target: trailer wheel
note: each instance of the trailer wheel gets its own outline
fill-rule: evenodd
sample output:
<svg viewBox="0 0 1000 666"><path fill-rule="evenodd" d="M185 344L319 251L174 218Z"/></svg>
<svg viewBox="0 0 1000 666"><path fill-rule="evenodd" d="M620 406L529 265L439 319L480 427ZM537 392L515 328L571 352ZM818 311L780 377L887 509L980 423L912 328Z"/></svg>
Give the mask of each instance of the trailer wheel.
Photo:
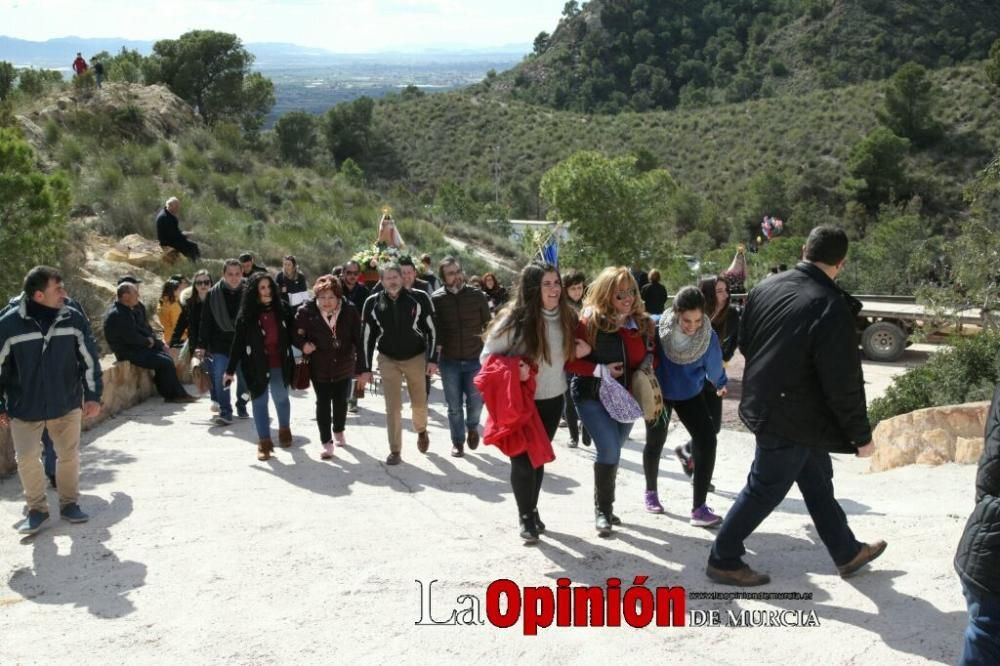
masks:
<svg viewBox="0 0 1000 666"><path fill-rule="evenodd" d="M872 323L862 332L862 349L865 355L869 360L883 362L891 362L900 358L904 352L907 338L906 334L897 324L885 321Z"/></svg>

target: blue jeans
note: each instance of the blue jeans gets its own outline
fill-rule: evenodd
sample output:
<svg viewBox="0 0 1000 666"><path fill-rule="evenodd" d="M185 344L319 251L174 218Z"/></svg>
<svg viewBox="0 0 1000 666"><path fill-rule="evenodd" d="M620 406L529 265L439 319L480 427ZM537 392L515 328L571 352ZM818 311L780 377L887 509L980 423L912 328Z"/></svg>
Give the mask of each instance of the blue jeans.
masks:
<svg viewBox="0 0 1000 666"><path fill-rule="evenodd" d="M965 632L963 653L958 666L983 666L1000 664L1000 597L978 588L962 580L963 593L967 601L969 623Z"/></svg>
<svg viewBox="0 0 1000 666"><path fill-rule="evenodd" d="M231 419L233 414L233 408L231 400L231 387L224 387L224 377L229 361L229 356L221 353L212 353L211 374L215 397L220 407L220 416ZM237 371L237 405L247 402L241 398L247 393L243 372L238 366Z"/></svg>
<svg viewBox="0 0 1000 666"><path fill-rule="evenodd" d="M621 423L613 419L607 412L599 400L588 399L576 402L576 409L582 423L590 435L596 450L596 463L617 465L619 462L621 450L630 433L634 423Z"/></svg>
<svg viewBox="0 0 1000 666"><path fill-rule="evenodd" d="M448 409L449 428L453 445L461 448L465 441L467 431L478 427L484 400L472 381L481 368L479 360L441 360L438 367Z"/></svg>
<svg viewBox="0 0 1000 666"><path fill-rule="evenodd" d="M252 412L258 438L270 438L270 419L268 407L269 394L274 401L278 417L279 427L286 428L290 425L290 405L288 388L285 384L282 369L279 367L270 369L270 376L268 388L259 396L252 399Z"/></svg>
<svg viewBox="0 0 1000 666"><path fill-rule="evenodd" d="M832 463L829 453L820 449L803 446L774 436L758 434L755 458L747 478L747 483L723 521L711 551L709 563L718 569L733 570L743 567L741 558L745 553L744 542L780 503L795 482L798 486L817 531L833 560L838 566L846 564L856 556L861 547L848 525L846 515L834 496Z"/></svg>

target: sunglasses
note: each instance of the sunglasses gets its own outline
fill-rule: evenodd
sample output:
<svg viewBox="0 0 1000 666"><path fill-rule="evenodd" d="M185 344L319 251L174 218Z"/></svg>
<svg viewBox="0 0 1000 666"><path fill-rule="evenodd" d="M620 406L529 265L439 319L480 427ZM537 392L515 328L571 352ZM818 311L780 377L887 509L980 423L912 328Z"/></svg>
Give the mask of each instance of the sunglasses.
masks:
<svg viewBox="0 0 1000 666"><path fill-rule="evenodd" d="M627 289L629 290L620 291L615 294L615 298L620 301L625 300L629 298L634 298L636 295L636 289Z"/></svg>
<svg viewBox="0 0 1000 666"><path fill-rule="evenodd" d="M193 283L198 286L211 286L211 283L212 284L210 280L197 280Z"/></svg>

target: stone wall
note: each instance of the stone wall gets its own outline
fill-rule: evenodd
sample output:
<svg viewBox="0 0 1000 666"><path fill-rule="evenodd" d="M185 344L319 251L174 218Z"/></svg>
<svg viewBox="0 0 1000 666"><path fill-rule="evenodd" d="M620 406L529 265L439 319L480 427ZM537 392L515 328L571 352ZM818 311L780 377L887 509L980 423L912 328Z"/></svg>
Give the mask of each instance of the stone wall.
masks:
<svg viewBox="0 0 1000 666"><path fill-rule="evenodd" d="M128 362L116 362L113 356L105 356L102 360L104 390L101 413L95 418L86 420L83 425L84 430L91 428L108 418L153 396L156 392L152 377L152 371L134 366ZM0 476L11 474L16 470L16 466L10 429L0 429Z"/></svg>
<svg viewBox="0 0 1000 666"><path fill-rule="evenodd" d="M873 440L876 446L871 463L871 471L883 471L911 464L939 465L948 462L971 464L977 463L984 446L984 433L989 401L923 409L884 420L874 429Z"/></svg>

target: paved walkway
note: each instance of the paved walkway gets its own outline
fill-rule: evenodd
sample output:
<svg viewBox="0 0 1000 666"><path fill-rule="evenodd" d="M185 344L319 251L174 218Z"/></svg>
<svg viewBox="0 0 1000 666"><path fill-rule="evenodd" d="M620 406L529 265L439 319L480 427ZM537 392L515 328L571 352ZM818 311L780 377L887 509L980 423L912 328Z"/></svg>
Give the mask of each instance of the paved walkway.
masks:
<svg viewBox="0 0 1000 666"><path fill-rule="evenodd" d="M538 547L524 547L518 537L507 460L489 446L458 460L448 456L446 417L439 387L432 394L431 453L417 453L413 434L406 437L403 466L388 468L380 398L367 398L348 424L349 446L332 463L320 461L310 394L293 397L294 446L266 463L256 462L252 421L238 421L229 429L208 429L206 400L183 408L152 400L85 434L81 504L93 517L85 526L57 522L25 544L11 529L0 533L0 663L516 663L573 664L667 658L673 663L956 663L965 621L964 605L950 559L972 502L974 469L968 466L910 467L870 476L863 461L839 456L835 462L837 489L859 539L887 538L890 548L871 570L847 582L837 577L796 490L749 541L751 563L773 575L765 591L811 593L813 601L687 601L691 610L772 610L814 611L822 627L720 628L671 627L541 628L537 636L523 636L521 626L417 626L422 604L416 580L434 585L434 619L447 618L463 593L482 601L493 580L506 577L521 585L554 587L561 576L578 585L599 584L618 576L628 588L636 576L649 576L648 586L683 586L690 592L728 591L707 581L702 573L712 533L687 525L691 488L668 452L659 477L667 515L652 516L642 510L641 443L631 441L621 463L616 510L626 524L609 540L597 539L592 528L592 450L566 448L566 429L557 433L557 460L548 466L540 507L549 530ZM712 505L724 513L741 487L753 452L749 435L723 431ZM0 524L12 526L21 516L20 487L16 477L0 482ZM671 432L666 452L685 438L682 428Z"/></svg>

